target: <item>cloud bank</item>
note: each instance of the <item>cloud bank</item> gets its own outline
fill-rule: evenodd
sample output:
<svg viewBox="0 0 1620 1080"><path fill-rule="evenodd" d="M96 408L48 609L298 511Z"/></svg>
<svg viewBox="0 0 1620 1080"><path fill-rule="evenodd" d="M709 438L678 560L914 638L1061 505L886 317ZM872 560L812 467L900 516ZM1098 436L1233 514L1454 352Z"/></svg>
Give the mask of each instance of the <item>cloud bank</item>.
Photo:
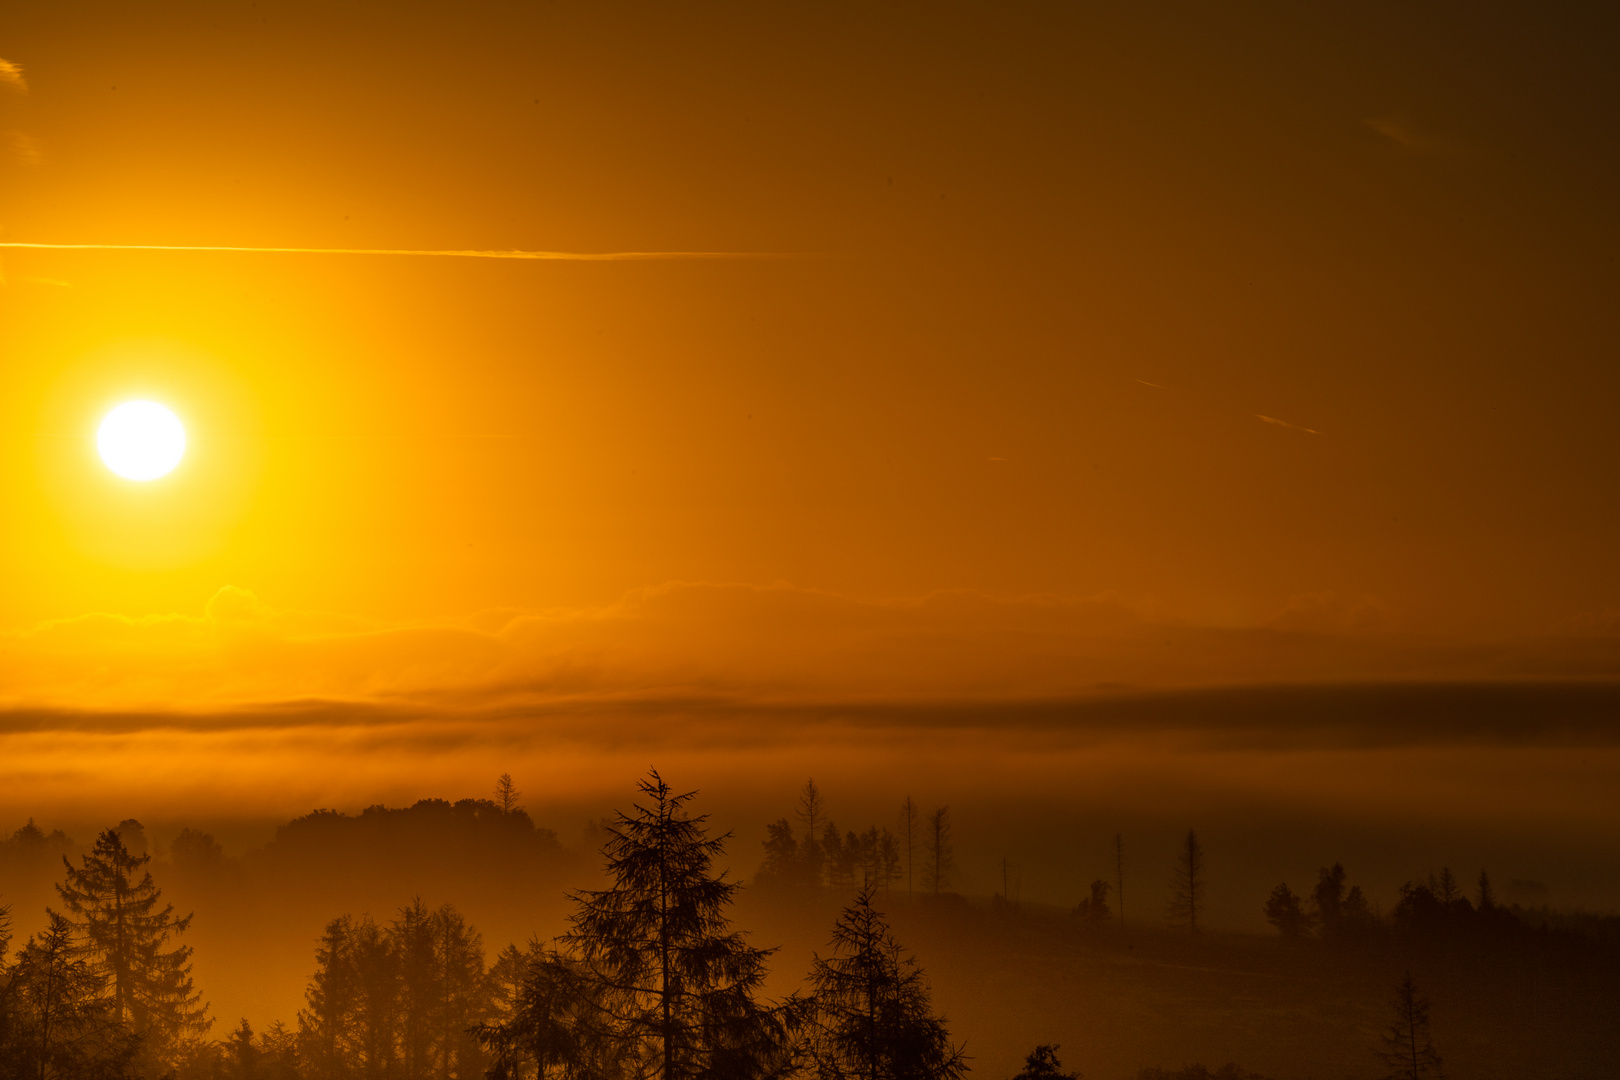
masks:
<svg viewBox="0 0 1620 1080"><path fill-rule="evenodd" d="M1456 643L1381 632L1383 610L1375 597L1297 596L1264 626L1232 630L1176 622L1114 597L993 597L971 592L939 592L916 598L867 600L785 585L673 583L640 590L602 607L544 611L495 610L438 622L383 624L331 614L274 609L243 588L223 587L198 615L83 615L0 635L0 708L204 712L317 700L357 706L457 712L608 701L700 699L794 707L832 703L1021 703L1231 686L1377 682L1608 679L1620 674L1620 653L1611 634L1596 633L1496 644Z"/></svg>

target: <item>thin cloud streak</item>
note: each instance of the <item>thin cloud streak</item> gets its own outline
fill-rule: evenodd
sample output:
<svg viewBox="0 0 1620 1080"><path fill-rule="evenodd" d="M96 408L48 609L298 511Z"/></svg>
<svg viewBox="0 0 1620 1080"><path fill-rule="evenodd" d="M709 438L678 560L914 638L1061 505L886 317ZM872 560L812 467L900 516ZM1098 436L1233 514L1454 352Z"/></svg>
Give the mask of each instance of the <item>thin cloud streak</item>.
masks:
<svg viewBox="0 0 1620 1080"><path fill-rule="evenodd" d="M67 244L22 242L0 242L0 249L15 249L65 251L138 251L163 252L267 253L342 255L427 256L542 261L595 261L599 262L701 260L763 260L804 258L809 256L792 253L687 251L639 252L585 252L451 249L439 250L417 249L373 249L204 245L157 245Z"/></svg>
<svg viewBox="0 0 1620 1080"><path fill-rule="evenodd" d="M1320 435L1319 431L1307 428L1279 419L1260 414L1254 414L1256 418L1267 424L1269 424L1314 435Z"/></svg>

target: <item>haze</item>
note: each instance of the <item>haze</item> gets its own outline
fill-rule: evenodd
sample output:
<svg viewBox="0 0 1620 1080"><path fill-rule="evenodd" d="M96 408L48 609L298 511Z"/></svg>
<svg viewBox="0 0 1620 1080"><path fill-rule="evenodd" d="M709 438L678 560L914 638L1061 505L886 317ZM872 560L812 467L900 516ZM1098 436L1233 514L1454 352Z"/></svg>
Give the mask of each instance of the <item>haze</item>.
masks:
<svg viewBox="0 0 1620 1080"><path fill-rule="evenodd" d="M735 832L728 864L746 879L807 776L836 794L839 821L888 823L907 794L959 823L957 888L980 900L1005 891L1003 858L1023 868L1020 897L1069 909L1127 834L1161 892L1180 835L1197 825L1223 873L1212 924L1233 935L1265 934L1265 891L1341 859L1391 907L1398 888L1443 864L1524 886L1517 900L1566 910L1620 908L1620 23L1601 5L14 4L0 13L0 837L32 819L83 847L104 827L138 818L159 855L184 827L251 861L289 819L320 810L487 797L495 776L513 774L572 860L546 865L538 905L469 899L493 950L559 929L561 896L595 866L589 828L654 764ZM231 958L198 962L225 1024L293 1021L319 919L404 902L439 870L389 866L392 899L341 889L283 927L291 957L263 987ZM96 425L124 401L156 400L184 418L186 457L170 476L135 485L108 471L95 450ZM0 883L24 937L42 926L45 878ZM1146 1027L1097 1059L1103 1076L1152 1064ZM441 257L442 252L658 255L644 260ZM218 950L249 949L238 930L197 928ZM1025 1047L991 1045L989 1061L1014 1069Z"/></svg>

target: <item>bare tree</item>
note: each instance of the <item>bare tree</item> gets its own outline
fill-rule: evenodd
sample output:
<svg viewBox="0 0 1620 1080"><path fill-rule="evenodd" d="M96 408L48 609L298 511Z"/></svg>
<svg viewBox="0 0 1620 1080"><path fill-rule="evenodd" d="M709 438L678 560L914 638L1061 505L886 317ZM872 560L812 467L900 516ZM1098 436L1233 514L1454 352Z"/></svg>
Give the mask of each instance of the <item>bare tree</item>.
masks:
<svg viewBox="0 0 1620 1080"><path fill-rule="evenodd" d="M1121 928L1125 926L1125 910L1123 896L1123 873L1126 863L1126 859L1123 846L1122 834L1116 833L1112 849L1112 854L1116 875L1116 894Z"/></svg>
<svg viewBox="0 0 1620 1080"><path fill-rule="evenodd" d="M1387 1068L1386 1080L1444 1080L1440 1057L1435 1051L1429 1029L1429 1002L1419 995L1411 975L1408 971L1396 988L1396 996L1392 1003L1394 1019L1383 1037L1383 1048L1379 1053Z"/></svg>
<svg viewBox="0 0 1620 1080"><path fill-rule="evenodd" d="M927 869L927 884L931 893L938 894L948 889L954 869L954 851L951 839L952 826L949 816L949 807L938 808L929 815L927 826L927 835L929 863Z"/></svg>
<svg viewBox="0 0 1620 1080"><path fill-rule="evenodd" d="M901 807L901 821L906 863L906 874L908 897L913 893L913 875L915 846L920 822L920 814L917 805L911 796L907 795Z"/></svg>
<svg viewBox="0 0 1620 1080"><path fill-rule="evenodd" d="M802 789L795 815L806 827L804 846L804 859L809 868L812 881L819 884L821 880L824 858L820 835L825 830L826 812L824 799L813 778L809 778Z"/></svg>
<svg viewBox="0 0 1620 1080"><path fill-rule="evenodd" d="M1206 886L1204 871L1204 853L1194 831L1190 827L1178 855L1176 869L1172 880L1169 913L1172 922L1178 925L1185 925L1191 933L1199 932L1198 919L1204 905Z"/></svg>
<svg viewBox="0 0 1620 1080"><path fill-rule="evenodd" d="M522 793L515 788L515 784L509 773L502 772L495 785L495 801L500 808L503 815L507 815L520 808L519 801Z"/></svg>

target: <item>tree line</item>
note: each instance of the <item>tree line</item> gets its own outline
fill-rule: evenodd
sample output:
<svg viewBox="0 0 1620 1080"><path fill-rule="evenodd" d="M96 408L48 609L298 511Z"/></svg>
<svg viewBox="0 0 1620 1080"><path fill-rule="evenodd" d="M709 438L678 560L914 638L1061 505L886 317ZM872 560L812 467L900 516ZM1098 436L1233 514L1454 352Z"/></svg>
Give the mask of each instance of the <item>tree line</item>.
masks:
<svg viewBox="0 0 1620 1080"><path fill-rule="evenodd" d="M883 894L900 889L947 896L955 870L948 806L925 813L907 796L893 828L838 829L814 780L805 783L793 814L767 826L760 887L826 887L851 898L834 921L826 956L816 955L799 991L772 1002L761 995L773 950L754 947L730 922L738 884L715 866L730 835L710 836L706 817L689 812L693 793L677 793L655 772L638 784L638 800L604 829L607 888L575 892L568 932L487 956L481 936L454 907L412 899L385 922L366 914L330 919L316 944L314 966L296 1022L254 1031L245 1019L219 1039L191 976L191 950L177 941L191 921L163 902L133 820L103 832L75 866L59 833L49 840L65 870L46 924L8 960L8 913L0 907L0 1079L214 1080L618 1080L962 1080L968 1058L932 1005L923 973L895 938L881 909ZM1336 862L1304 898L1279 883L1263 909L1283 938L1349 941L1396 930L1431 935L1513 931L1518 917L1498 903L1484 873L1470 902L1449 870L1404 887L1390 919L1383 920ZM1393 1077L1439 1076L1426 1002L1408 974L1398 986L1381 1051ZM1179 843L1166 912L1193 934L1205 923L1206 863L1202 842L1191 828ZM1117 833L1110 851L1114 881L1095 880L1074 910L1088 922L1124 921L1123 905L1126 847ZM1079 1080L1062 1069L1054 1045L1034 1049L1016 1080ZM502 775L494 800L464 800L468 814L523 815L511 777ZM1213 1073L1198 1066L1176 1073L1146 1069L1141 1080L1250 1076L1230 1065ZM201 860L219 854L209 837L187 831L176 844ZM30 822L26 839L37 846L48 839Z"/></svg>
<svg viewBox="0 0 1620 1080"><path fill-rule="evenodd" d="M384 926L368 916L335 918L325 926L296 1028L277 1023L261 1034L244 1021L223 1040L207 1040L210 1022L191 979L190 949L172 942L190 923L162 901L143 854L133 854L116 828L105 831L57 890L63 905L0 972L0 1076L7 1080L173 1078L177 1080L448 1080L484 1076L497 1080L765 1080L961 1080L968 1059L932 1006L922 971L894 938L868 884L838 916L827 956L816 956L802 990L775 1002L761 994L772 950L755 947L731 925L729 910L740 885L714 866L728 836L709 836L706 816L687 811L694 793L677 793L655 772L639 784L640 799L606 829L607 888L574 893L570 930L556 940L506 948L487 966L480 935L449 905L432 910L417 898Z"/></svg>

